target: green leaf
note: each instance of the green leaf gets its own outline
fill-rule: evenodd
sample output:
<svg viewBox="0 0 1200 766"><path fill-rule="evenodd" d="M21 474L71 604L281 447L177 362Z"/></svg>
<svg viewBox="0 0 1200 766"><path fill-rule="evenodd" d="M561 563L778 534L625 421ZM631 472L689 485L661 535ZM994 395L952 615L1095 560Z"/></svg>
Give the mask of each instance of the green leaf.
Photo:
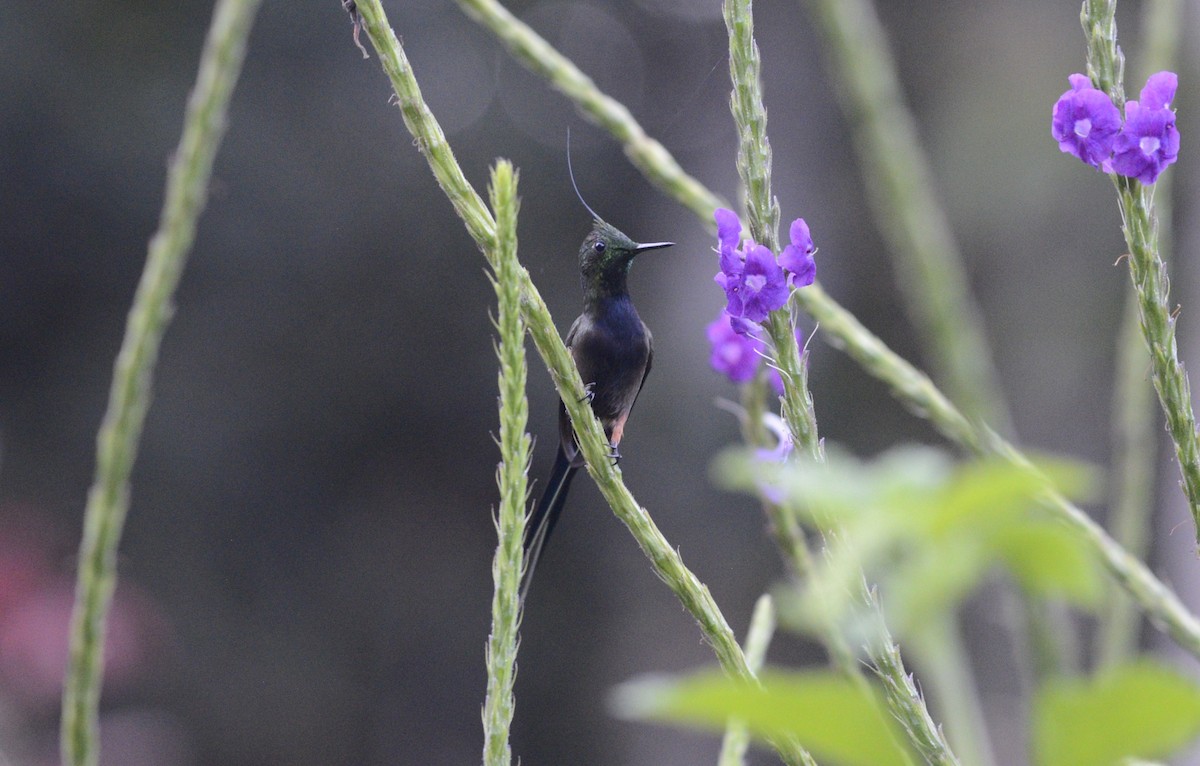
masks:
<svg viewBox="0 0 1200 766"><path fill-rule="evenodd" d="M1200 731L1200 686L1167 667L1151 661L1142 661L1113 668L1091 680L1057 679L1047 684L1039 691L1034 704L1034 746L1037 766L1115 766L1130 758L1161 758L1191 741Z"/></svg>
<svg viewBox="0 0 1200 766"><path fill-rule="evenodd" d="M705 671L677 679L649 678L627 683L617 689L612 702L618 715L629 718L658 720L694 726L716 732L723 731L730 717L741 721L759 738L781 738L793 736L823 762L848 766L904 766L906 758L892 718L883 713L878 700L842 676L828 671L766 672L760 676L762 687L730 679L714 671Z"/></svg>
<svg viewBox="0 0 1200 766"><path fill-rule="evenodd" d="M897 634L904 635L951 610L974 589L994 562L994 557L973 538L963 537L937 550L930 546L912 555L890 573L884 605L889 624Z"/></svg>
<svg viewBox="0 0 1200 766"><path fill-rule="evenodd" d="M1043 459L1038 461L1036 471L997 459L989 459L963 467L945 489L933 514L931 530L937 536L963 524L986 522L991 523L1027 512L1035 502L1040 492L1051 485L1068 497L1078 497L1093 483L1090 469L1080 463L1064 460Z"/></svg>
<svg viewBox="0 0 1200 766"><path fill-rule="evenodd" d="M1096 560L1087 546L1078 536L1059 524L1048 520L1038 520L1003 528L997 531L990 541L1024 590L1032 594L1043 596L1062 596L1078 606L1091 607L1098 605L1103 595L1103 582Z"/></svg>

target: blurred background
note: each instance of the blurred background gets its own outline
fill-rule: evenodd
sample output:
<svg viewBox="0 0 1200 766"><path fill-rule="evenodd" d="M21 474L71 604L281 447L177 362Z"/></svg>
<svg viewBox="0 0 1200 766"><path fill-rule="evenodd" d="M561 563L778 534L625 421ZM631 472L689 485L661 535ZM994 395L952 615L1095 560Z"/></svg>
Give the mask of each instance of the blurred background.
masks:
<svg viewBox="0 0 1200 766"><path fill-rule="evenodd" d="M123 543L103 710L105 766L317 766L479 762L494 541L496 392L491 292L483 262L405 131L377 59L362 61L340 2L265 2L258 20L204 215L161 355ZM56 764L58 695L79 528L114 357L162 198L166 162L177 142L211 1L47 3L0 2L0 602L0 743L13 766ZM1050 107L1085 61L1078 0L1010 0L981 4L894 0L880 3L910 101L982 309L1022 444L1107 464L1114 338L1128 281L1115 196L1106 178L1061 155L1049 135ZM736 423L713 402L736 391L709 368L704 328L722 306L711 237L692 215L653 189L626 161L619 146L508 56L450 0L385 3L425 92L471 181L482 191L493 159L507 156L521 169L520 253L564 332L581 306L575 253L590 224L567 179L564 138L570 126L575 174L591 206L635 239L678 242L637 262L630 289L656 340L655 364L622 447L626 481L743 635L754 599L783 574L754 502L712 488L709 461L737 437ZM580 479L540 570L523 625L513 745L523 764L690 764L715 762L715 738L618 720L605 707L612 686L642 673L680 671L713 662L700 634L586 479ZM828 291L904 357L927 366L907 321L812 20L801 2L761 3L756 15L782 220L805 216L819 247L819 276ZM617 98L699 179L731 201L738 199L724 29L716 0L519 1L509 6ZM902 442L943 442L820 336L812 345L812 387L823 437L867 456ZM1178 100L1184 154L1173 170L1178 255L1170 263L1184 360L1200 360L1196 250L1196 47L1185 42ZM1010 648L985 597L967 610L967 627L1006 764L1023 760ZM1200 608L1191 524L1179 503L1174 462L1163 456L1155 567ZM549 470L556 433L554 387L531 352L530 398L534 480ZM1120 4L1131 96L1141 87L1138 2ZM772 662L819 662L815 648L784 634L772 646ZM1192 2L1182 39L1198 40Z"/></svg>

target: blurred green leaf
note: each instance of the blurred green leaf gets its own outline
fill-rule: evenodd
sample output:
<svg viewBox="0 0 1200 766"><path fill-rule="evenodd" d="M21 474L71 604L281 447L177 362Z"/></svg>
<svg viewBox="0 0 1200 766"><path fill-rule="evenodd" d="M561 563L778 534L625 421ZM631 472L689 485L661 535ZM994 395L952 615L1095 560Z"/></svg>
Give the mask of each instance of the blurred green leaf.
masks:
<svg viewBox="0 0 1200 766"><path fill-rule="evenodd" d="M936 548L930 546L909 557L892 571L887 579L887 595L885 606L889 624L897 634L905 636L953 608L975 588L995 560L977 541L968 538L951 545Z"/></svg>
<svg viewBox="0 0 1200 766"><path fill-rule="evenodd" d="M1186 744L1200 732L1200 686L1167 667L1151 661L1142 661L1113 668L1089 680L1059 678L1047 683L1036 697L1033 711L1034 749L1038 766L1115 766L1130 758L1160 758Z"/></svg>
<svg viewBox="0 0 1200 766"><path fill-rule="evenodd" d="M1058 523L1048 520L1027 520L1020 524L1000 528L991 539L991 543L1021 586L1029 593L1042 596L1061 596L1081 607L1096 607L1103 597L1103 579L1093 554L1080 538Z"/></svg>
<svg viewBox="0 0 1200 766"><path fill-rule="evenodd" d="M933 504L931 512L931 530L935 535L944 533L961 524L995 523L1028 512L1048 483L1067 497L1080 498L1094 483L1092 471L1081 463L1059 459L1042 458L1037 464L1037 473L1005 461L992 459L965 465L953 477Z"/></svg>
<svg viewBox="0 0 1200 766"><path fill-rule="evenodd" d="M757 492L766 486L800 519L824 531L836 530L800 599L781 600L785 625L806 632L834 621L845 630L862 621L861 571L880 584L889 622L900 635L956 608L995 565L1004 566L1026 592L1040 596L1062 596L1083 607L1097 604L1102 595L1099 564L1069 530L1047 521L1036 507L1040 495L1051 485L1071 497L1083 497L1096 480L1092 469L1073 461L1040 458L1034 470L994 458L955 466L944 452L915 446L890 451L865 462L829 446L825 465L802 459L784 463L760 460L752 450L728 451L714 463L714 476L726 486Z"/></svg>
<svg viewBox="0 0 1200 766"><path fill-rule="evenodd" d="M704 671L683 678L666 679L658 677L628 682L617 689L612 701L617 714L627 718L657 720L695 726L717 732L722 731L731 717L741 720L756 737L779 738L793 736L823 762L853 766L904 766L906 758L892 718L882 712L879 701L839 674L824 671L786 672L770 671L761 674L762 688L730 679L714 671Z"/></svg>

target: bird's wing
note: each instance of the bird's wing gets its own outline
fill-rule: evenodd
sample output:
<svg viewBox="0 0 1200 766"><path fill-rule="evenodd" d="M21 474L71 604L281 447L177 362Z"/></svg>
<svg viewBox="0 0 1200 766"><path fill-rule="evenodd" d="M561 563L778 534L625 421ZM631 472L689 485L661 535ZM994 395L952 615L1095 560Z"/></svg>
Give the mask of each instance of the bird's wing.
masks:
<svg viewBox="0 0 1200 766"><path fill-rule="evenodd" d="M565 405L560 400L559 415L560 444L571 465L576 467L583 464L583 459L577 445L569 416L566 411ZM586 317L581 314L572 324L565 339L565 344L574 359L573 348L574 342ZM579 360L575 360L577 365Z"/></svg>
<svg viewBox="0 0 1200 766"><path fill-rule="evenodd" d="M653 353L653 346L652 335L648 327L643 326L646 338L647 350L647 357L646 364L641 381L640 381L637 393L631 403L629 412L631 412L642 389L652 367ZM628 417L628 412L625 416Z"/></svg>

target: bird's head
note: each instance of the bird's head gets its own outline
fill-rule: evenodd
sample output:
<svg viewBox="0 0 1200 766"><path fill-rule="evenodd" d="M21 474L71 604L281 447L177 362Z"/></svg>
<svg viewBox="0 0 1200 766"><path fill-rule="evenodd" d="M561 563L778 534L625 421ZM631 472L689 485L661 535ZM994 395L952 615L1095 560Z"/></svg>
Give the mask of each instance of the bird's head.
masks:
<svg viewBox="0 0 1200 766"><path fill-rule="evenodd" d="M650 250L668 247L675 243L669 242L637 243L611 225L596 218L592 230L582 243L579 254L581 273L586 286L600 286L623 287L626 276L635 257L640 253Z"/></svg>

